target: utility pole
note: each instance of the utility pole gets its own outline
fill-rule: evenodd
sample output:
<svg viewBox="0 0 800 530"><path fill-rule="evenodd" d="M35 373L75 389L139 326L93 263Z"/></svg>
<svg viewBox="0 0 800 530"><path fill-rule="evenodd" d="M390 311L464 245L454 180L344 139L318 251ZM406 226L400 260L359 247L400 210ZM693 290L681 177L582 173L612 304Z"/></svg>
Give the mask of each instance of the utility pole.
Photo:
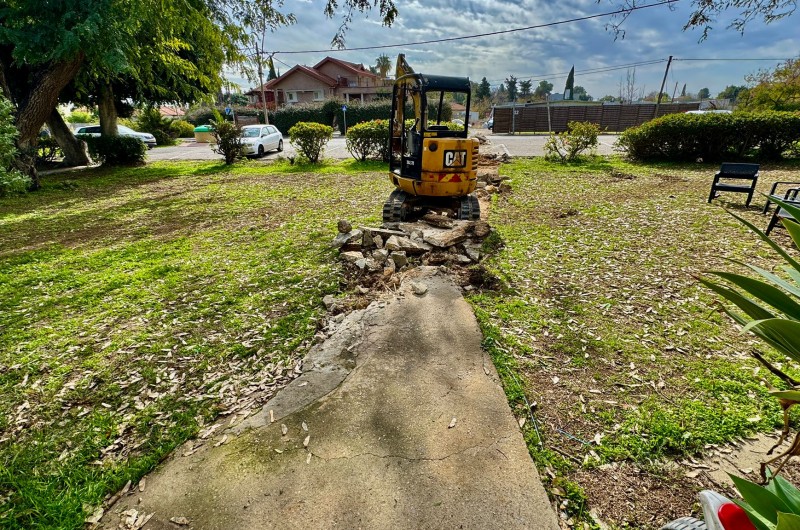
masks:
<svg viewBox="0 0 800 530"><path fill-rule="evenodd" d="M263 41L264 35L262 32L261 39L261 44L260 48L258 39L253 39L257 64L258 75L259 79L262 104L264 115L264 123L269 124L266 96L263 79L263 73L262 54L264 53L263 46Z"/></svg>
<svg viewBox="0 0 800 530"><path fill-rule="evenodd" d="M674 56L670 55L667 63L664 76L661 85L658 95L657 101L654 118L658 118L658 113L660 106L662 95L666 81L668 73L673 57Z"/></svg>
<svg viewBox="0 0 800 530"><path fill-rule="evenodd" d="M674 103L675 96L677 92L678 82L676 81L672 97L672 102Z"/></svg>
<svg viewBox="0 0 800 530"><path fill-rule="evenodd" d="M546 104L547 111L548 127L548 133L552 133L551 121L550 106L550 94L548 91L546 94L545 92Z"/></svg>

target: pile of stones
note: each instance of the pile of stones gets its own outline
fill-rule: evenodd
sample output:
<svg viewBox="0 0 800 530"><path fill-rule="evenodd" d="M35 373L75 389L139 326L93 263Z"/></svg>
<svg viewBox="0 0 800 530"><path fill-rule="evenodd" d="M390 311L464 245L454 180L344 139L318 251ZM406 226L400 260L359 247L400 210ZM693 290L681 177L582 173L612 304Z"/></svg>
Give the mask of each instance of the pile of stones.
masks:
<svg viewBox="0 0 800 530"><path fill-rule="evenodd" d="M339 257L351 270L360 274L380 276L386 279L399 272L421 265L444 265L450 267L465 267L479 262L483 256L481 252L482 242L491 232L490 226L484 221L464 221L451 219L443 215L428 213L417 222L397 223L385 223L379 227L367 227L353 228L348 221L340 220L338 224L338 234L331 245L340 250Z"/></svg>

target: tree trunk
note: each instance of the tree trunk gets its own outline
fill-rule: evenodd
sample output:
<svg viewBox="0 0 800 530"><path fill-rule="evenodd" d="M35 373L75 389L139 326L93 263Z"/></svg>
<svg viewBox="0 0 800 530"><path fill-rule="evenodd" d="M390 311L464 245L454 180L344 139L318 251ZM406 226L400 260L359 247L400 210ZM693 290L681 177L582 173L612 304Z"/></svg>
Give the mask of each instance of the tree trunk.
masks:
<svg viewBox="0 0 800 530"><path fill-rule="evenodd" d="M83 60L82 54L70 60L48 65L34 74L30 83L30 90L25 92L25 97L14 102L17 108L15 124L19 132L16 143L19 153L15 161L15 167L32 178L32 189L39 189L41 185L35 167L35 151L38 140L38 135L42 126L56 107L59 94L64 87L75 77ZM8 81L7 73L4 71L4 80ZM4 70L8 65L0 65ZM15 93L11 89L7 93Z"/></svg>
<svg viewBox="0 0 800 530"><path fill-rule="evenodd" d="M86 143L82 140L76 138L57 109L54 109L46 122L50 130L64 155L64 162L70 166L81 166L91 164L91 160L88 154Z"/></svg>
<svg viewBox="0 0 800 530"><path fill-rule="evenodd" d="M108 84L102 84L100 88L99 111L101 134L105 136L118 136L117 115L112 87Z"/></svg>

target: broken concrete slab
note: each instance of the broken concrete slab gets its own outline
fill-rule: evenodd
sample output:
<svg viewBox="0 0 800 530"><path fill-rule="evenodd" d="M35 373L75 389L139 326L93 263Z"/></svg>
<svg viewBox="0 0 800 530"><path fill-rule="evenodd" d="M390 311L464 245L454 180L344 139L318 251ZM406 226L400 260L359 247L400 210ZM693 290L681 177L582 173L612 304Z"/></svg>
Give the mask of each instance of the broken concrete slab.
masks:
<svg viewBox="0 0 800 530"><path fill-rule="evenodd" d="M330 245L335 248L340 248L347 245L354 244L360 244L363 237L363 231L356 229L357 230L352 230L346 233L338 233Z"/></svg>
<svg viewBox="0 0 800 530"><path fill-rule="evenodd" d="M173 518L184 517L196 530L286 528L386 528L413 529L465 528L480 529L531 528L554 530L559 526L490 360L480 346L482 336L471 310L452 281L429 268L418 268L409 274L399 296L348 316L326 342L315 347L304 362L305 372L269 402L261 413L248 419L244 428L215 433L229 438L226 444L209 443L187 457L174 456L147 478L147 490L126 495L105 513L101 525L115 529L127 509L153 515L145 530L175 529ZM425 296L410 296L410 281L422 282L429 288Z"/></svg>
<svg viewBox="0 0 800 530"><path fill-rule="evenodd" d="M409 238L405 237L392 236L384 243L384 248L391 251L403 251L412 254L420 254L431 250L431 246L422 241L413 240Z"/></svg>

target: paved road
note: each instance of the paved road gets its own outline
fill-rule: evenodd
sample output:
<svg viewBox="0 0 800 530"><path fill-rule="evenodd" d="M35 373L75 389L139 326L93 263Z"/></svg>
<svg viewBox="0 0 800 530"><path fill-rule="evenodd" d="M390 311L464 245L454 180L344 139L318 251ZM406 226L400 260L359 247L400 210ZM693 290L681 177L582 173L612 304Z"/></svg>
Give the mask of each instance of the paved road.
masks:
<svg viewBox="0 0 800 530"><path fill-rule="evenodd" d="M512 156L543 156L543 147L547 139L546 135L520 135L492 134L487 130L477 130L476 132L484 133L491 143L497 146L504 144ZM210 144L195 143L194 141L188 141L178 146L168 147L159 147L148 151L148 161L169 160L215 160L222 157L212 151ZM325 154L326 158L341 159L346 159L351 156L345 146L345 138L337 135L326 145ZM618 137L614 135L600 135L599 140L600 144L597 151L601 155L614 154L613 145ZM286 137L284 141L285 149L282 153L270 152L262 160L274 159L279 156L290 157L297 155Z"/></svg>

